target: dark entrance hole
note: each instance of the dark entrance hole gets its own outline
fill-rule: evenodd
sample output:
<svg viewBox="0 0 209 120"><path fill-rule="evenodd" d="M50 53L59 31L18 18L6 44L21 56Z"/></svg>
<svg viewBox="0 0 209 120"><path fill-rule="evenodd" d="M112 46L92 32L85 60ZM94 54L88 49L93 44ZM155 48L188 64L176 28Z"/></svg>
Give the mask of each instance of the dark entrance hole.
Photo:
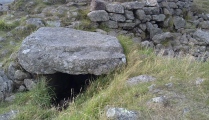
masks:
<svg viewBox="0 0 209 120"><path fill-rule="evenodd" d="M90 83L92 81L96 79L97 77L97 76L90 74L72 75L64 73L54 73L56 74L47 75L47 79L50 87L51 87L55 94L55 96L52 101L52 104L56 106L61 106L65 107L67 106L63 106L63 102L67 101L65 100L70 101L74 99L79 93L83 92Z"/></svg>

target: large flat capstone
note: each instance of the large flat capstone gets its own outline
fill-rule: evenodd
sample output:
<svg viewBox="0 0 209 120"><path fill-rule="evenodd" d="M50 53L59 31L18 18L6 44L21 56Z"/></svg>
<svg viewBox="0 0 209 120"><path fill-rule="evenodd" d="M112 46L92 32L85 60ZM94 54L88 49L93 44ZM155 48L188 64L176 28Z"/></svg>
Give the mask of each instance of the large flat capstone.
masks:
<svg viewBox="0 0 209 120"><path fill-rule="evenodd" d="M71 74L92 74L97 75L106 74L115 69L119 66L126 63L126 59L123 53L123 49L116 37L101 34L93 32L89 32L72 29L59 27L59 28L42 27L32 34L24 39L21 47L18 53L18 58L19 62L23 68L27 71L31 73L40 74L52 74L58 72L66 73Z"/></svg>

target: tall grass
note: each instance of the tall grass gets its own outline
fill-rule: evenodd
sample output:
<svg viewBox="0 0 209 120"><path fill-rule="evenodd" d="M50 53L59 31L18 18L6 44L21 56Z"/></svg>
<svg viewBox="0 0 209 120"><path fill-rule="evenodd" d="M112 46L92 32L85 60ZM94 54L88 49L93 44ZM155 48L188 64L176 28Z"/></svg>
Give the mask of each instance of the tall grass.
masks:
<svg viewBox="0 0 209 120"><path fill-rule="evenodd" d="M3 20L0 20L0 31L7 31L11 30L19 25L19 22L7 23Z"/></svg>
<svg viewBox="0 0 209 120"><path fill-rule="evenodd" d="M206 12L209 13L209 0L194 0L194 3L193 10L200 13L202 12Z"/></svg>

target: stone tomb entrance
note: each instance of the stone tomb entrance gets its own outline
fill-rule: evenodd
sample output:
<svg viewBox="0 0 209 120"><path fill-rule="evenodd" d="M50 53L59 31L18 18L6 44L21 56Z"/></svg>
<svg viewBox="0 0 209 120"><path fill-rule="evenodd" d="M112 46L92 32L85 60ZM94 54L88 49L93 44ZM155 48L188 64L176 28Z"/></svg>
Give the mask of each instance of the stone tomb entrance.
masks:
<svg viewBox="0 0 209 120"><path fill-rule="evenodd" d="M64 73L59 72L54 74L46 75L49 85L49 86L54 92L56 97L52 98L52 104L56 106L65 107L63 108L67 107L67 103L71 101L80 93L86 90L86 89L91 82L95 80L98 76L90 74L72 75Z"/></svg>
<svg viewBox="0 0 209 120"><path fill-rule="evenodd" d="M126 58L123 52L123 49L117 38L112 36L107 35L103 35L99 33L91 32L59 27L54 28L48 27L42 27L23 40L22 44L18 53L18 61L23 68L30 73L35 74L44 75L48 76L49 81L51 79L50 85L54 87L57 98L55 99L55 103L58 104L64 99L72 98L82 91L92 78L95 78L95 76L104 75L109 73L117 68L126 64Z"/></svg>

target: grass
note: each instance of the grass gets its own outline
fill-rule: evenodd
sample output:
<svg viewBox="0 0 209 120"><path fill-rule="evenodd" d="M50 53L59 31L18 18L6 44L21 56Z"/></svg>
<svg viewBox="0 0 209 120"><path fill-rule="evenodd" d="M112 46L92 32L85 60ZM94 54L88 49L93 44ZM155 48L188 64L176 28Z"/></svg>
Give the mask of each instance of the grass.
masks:
<svg viewBox="0 0 209 120"><path fill-rule="evenodd" d="M0 31L8 31L13 29L19 25L19 22L7 23L3 20L0 20Z"/></svg>
<svg viewBox="0 0 209 120"><path fill-rule="evenodd" d="M206 12L209 13L209 9L208 8L209 4L209 0L194 0L194 3L193 10L200 13L202 12Z"/></svg>
<svg viewBox="0 0 209 120"><path fill-rule="evenodd" d="M152 50L142 48L138 45L134 45L128 37L122 36L118 36L127 56L127 65L116 71L106 76L102 76L90 84L85 92L78 95L67 110L60 112L56 111L54 107L50 108L49 101L50 97L44 83L39 83L42 85L29 92L23 93L19 93L15 102L10 105L8 104L0 104L0 114L11 109L16 109L20 111L16 119L20 120L35 119L42 119L71 120L106 120L105 115L105 110L107 106L119 107L123 107L130 110L140 111L142 119L193 119L209 119L208 110L209 106L208 95L209 91L208 87L209 83L209 77L208 73L209 62L201 62L195 61L186 56L182 58L173 58L158 56L155 55ZM126 84L126 81L130 78L139 75L144 75L144 74L153 76L158 79L153 82L139 84L129 88ZM154 97L163 96L168 96L169 103L167 107L148 102ZM154 93L150 92L148 87L155 83L154 89L159 90L161 92ZM196 85L195 82L197 78L202 78L206 80L200 85ZM169 88L164 85L171 82L173 86ZM189 112L183 115L183 110L188 108Z"/></svg>

